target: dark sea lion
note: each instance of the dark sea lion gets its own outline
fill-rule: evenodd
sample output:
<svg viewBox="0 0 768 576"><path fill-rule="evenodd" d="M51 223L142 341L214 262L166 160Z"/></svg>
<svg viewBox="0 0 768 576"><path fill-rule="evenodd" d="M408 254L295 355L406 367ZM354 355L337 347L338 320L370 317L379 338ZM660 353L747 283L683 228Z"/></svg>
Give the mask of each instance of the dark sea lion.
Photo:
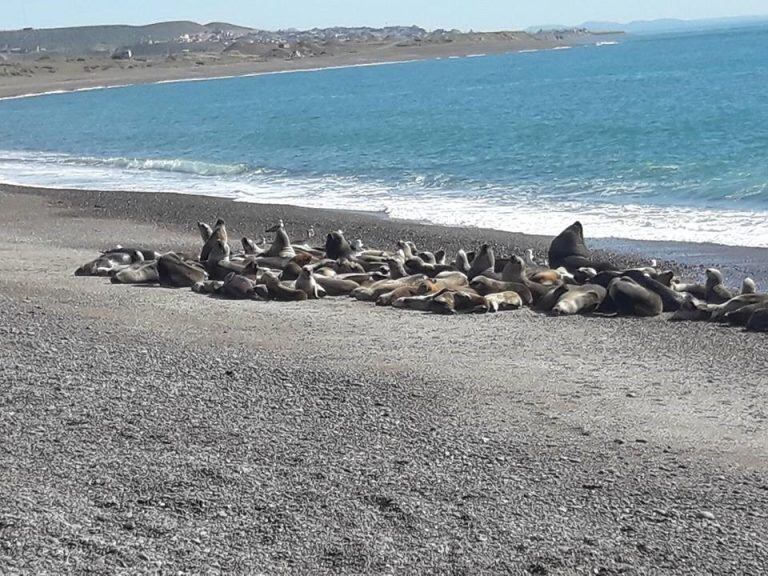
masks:
<svg viewBox="0 0 768 576"><path fill-rule="evenodd" d="M283 269L280 275L280 280L296 280L301 274L303 268L312 262L312 258L309 254L303 253L298 254L289 261Z"/></svg>
<svg viewBox="0 0 768 576"><path fill-rule="evenodd" d="M578 221L568 227L555 238L550 245L548 253L548 260L550 267L555 268L563 267L571 273L581 268L592 268L599 272L616 268L609 263L593 260L591 253L585 243L582 224Z"/></svg>
<svg viewBox="0 0 768 576"><path fill-rule="evenodd" d="M510 291L497 293L485 296L485 299L489 307L489 311L494 312L510 310L517 310L523 306L522 300L517 292Z"/></svg>
<svg viewBox="0 0 768 576"><path fill-rule="evenodd" d="M185 261L176 254L171 252L160 257L157 261L158 278L161 285L171 287L190 287L198 282L202 282L207 279L207 274L205 270L197 264L189 261Z"/></svg>
<svg viewBox="0 0 768 576"><path fill-rule="evenodd" d="M432 252L426 251L420 251L416 256L421 259L424 263L433 264L433 265L437 264L437 260L435 256Z"/></svg>
<svg viewBox="0 0 768 576"><path fill-rule="evenodd" d="M674 312L679 310L686 298L680 293L668 287L650 276L644 271L637 269L625 271L623 275L631 278L643 287L659 295L662 299L664 312Z"/></svg>
<svg viewBox="0 0 768 576"><path fill-rule="evenodd" d="M749 320L756 311L763 309L768 309L768 302L761 302L738 308L725 314L725 319L731 326L746 326Z"/></svg>
<svg viewBox="0 0 768 576"><path fill-rule="evenodd" d="M608 290L609 296L615 307L618 314L626 316L649 317L657 316L661 314L663 310L663 303L661 297L654 292L643 287L629 277L623 277L613 280L610 284Z"/></svg>
<svg viewBox="0 0 768 576"><path fill-rule="evenodd" d="M234 299L251 299L255 292L254 283L246 277L232 272L226 277L217 293L227 298Z"/></svg>
<svg viewBox="0 0 768 576"><path fill-rule="evenodd" d="M539 300L534 306L534 309L540 312L551 312L554 307L565 294L570 290L571 286L563 283L560 283L552 288L552 290L542 297Z"/></svg>
<svg viewBox="0 0 768 576"><path fill-rule="evenodd" d="M752 332L761 332L763 333L768 332L768 308L760 308L753 313L749 319L746 326L746 330Z"/></svg>
<svg viewBox="0 0 768 576"><path fill-rule="evenodd" d="M713 268L706 269L706 281L705 285L706 293L706 301L710 304L721 304L727 302L735 295L725 287L722 273L718 270Z"/></svg>
<svg viewBox="0 0 768 576"><path fill-rule="evenodd" d="M354 252L352 248L344 236L342 230L331 232L326 236L325 251L327 257L333 260L336 260L350 258Z"/></svg>
<svg viewBox="0 0 768 576"><path fill-rule="evenodd" d="M485 297L471 291L455 291L454 294L455 310L460 313L487 313L491 307Z"/></svg>
<svg viewBox="0 0 768 576"><path fill-rule="evenodd" d="M703 301L686 292L684 295L684 300L680 308L670 317L670 321L707 321L711 319L711 308Z"/></svg>
<svg viewBox="0 0 768 576"><path fill-rule="evenodd" d="M204 263L208 261L210 257L210 252L215 249L219 241L228 245L228 236L225 223L223 219L218 219L209 237L204 244L200 254L199 260Z"/></svg>
<svg viewBox="0 0 768 576"><path fill-rule="evenodd" d="M566 291L561 296L551 310L552 314L559 316L566 315L586 314L596 311L606 297L607 293L605 288L596 284L587 284L580 286L572 286Z"/></svg>
<svg viewBox="0 0 768 576"><path fill-rule="evenodd" d="M495 263L495 256L492 248L487 244L483 244L474 260L473 260L467 273L467 276L471 282L476 277L484 274L488 275L494 273Z"/></svg>

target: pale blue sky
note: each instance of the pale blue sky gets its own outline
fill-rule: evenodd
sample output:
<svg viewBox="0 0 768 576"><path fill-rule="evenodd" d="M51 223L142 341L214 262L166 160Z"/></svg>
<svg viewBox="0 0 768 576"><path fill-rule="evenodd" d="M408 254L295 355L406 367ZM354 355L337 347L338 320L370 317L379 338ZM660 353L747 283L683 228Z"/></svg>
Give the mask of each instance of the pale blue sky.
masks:
<svg viewBox="0 0 768 576"><path fill-rule="evenodd" d="M165 20L223 21L266 29L324 27L335 25L359 25L416 24L429 28L437 27L484 30L495 29L518 29L540 24L577 24L587 20L629 21L638 19L679 18L687 19L745 15L768 15L768 0L268 0L2 0L4 5L0 11L0 29L11 29L29 26L48 27L114 23L139 24Z"/></svg>

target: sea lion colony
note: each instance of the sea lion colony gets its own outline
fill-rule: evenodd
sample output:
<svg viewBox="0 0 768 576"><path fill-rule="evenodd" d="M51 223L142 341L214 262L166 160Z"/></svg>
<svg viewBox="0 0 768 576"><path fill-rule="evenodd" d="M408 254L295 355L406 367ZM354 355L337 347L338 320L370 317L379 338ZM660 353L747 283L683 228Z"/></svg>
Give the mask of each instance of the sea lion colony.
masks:
<svg viewBox="0 0 768 576"><path fill-rule="evenodd" d="M364 249L361 241L348 242L341 231L328 233L323 247L311 246L315 231L310 229L305 242L292 244L281 221L267 232L275 235L271 244L243 238L241 252L232 251L224 221L219 219L213 228L202 222L197 223L204 244L198 256L116 247L77 269L76 275L109 276L114 284L158 284L170 287L190 287L195 292L233 299L296 301L343 296L380 305L443 314L496 312L529 306L538 311L555 315L589 314L650 317L671 311L671 320L714 321L745 327L748 331L768 332L768 294L759 294L752 279L746 279L738 295L725 286L721 272L708 268L704 284L682 284L671 271L662 271L653 266L622 270L594 258L585 243L581 223L573 223L551 242L546 263L535 263L532 251L527 251L525 260L517 256L498 260L486 243L475 253L458 252L451 262L444 252L419 251L412 242L399 241L395 250Z"/></svg>

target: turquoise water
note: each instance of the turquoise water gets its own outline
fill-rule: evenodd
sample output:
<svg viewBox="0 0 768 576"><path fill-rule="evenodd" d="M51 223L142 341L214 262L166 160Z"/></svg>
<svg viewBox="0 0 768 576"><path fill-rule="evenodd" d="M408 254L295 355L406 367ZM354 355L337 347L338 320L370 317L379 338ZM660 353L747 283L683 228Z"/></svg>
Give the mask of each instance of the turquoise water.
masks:
<svg viewBox="0 0 768 576"><path fill-rule="evenodd" d="M553 234L579 216L592 236L704 241L768 247L768 27L747 30L627 39L615 44L549 51L133 87L0 101L0 181L59 187L171 191L219 195L248 201L387 211L391 216Z"/></svg>

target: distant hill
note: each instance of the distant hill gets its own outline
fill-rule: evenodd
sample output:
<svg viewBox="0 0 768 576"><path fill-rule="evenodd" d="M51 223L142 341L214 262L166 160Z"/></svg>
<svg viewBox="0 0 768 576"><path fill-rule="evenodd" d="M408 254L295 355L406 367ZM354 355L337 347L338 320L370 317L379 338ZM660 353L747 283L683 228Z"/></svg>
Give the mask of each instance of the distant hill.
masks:
<svg viewBox="0 0 768 576"><path fill-rule="evenodd" d="M0 31L0 50L12 50L26 52L41 50L68 53L79 53L113 51L118 48L146 44L173 42L184 36L195 37L237 36L248 33L251 29L224 23L214 23L203 25L188 21L153 23L145 26L112 25L47 29L29 29L10 31Z"/></svg>
<svg viewBox="0 0 768 576"><path fill-rule="evenodd" d="M625 23L606 21L591 21L580 24L578 28L584 28L594 32L605 31L620 31L631 34L647 34L704 30L740 27L768 23L768 16L749 16L745 17L738 17L711 19L690 20L676 19L663 19L636 21ZM559 25L533 26L528 31L563 29L567 27Z"/></svg>

